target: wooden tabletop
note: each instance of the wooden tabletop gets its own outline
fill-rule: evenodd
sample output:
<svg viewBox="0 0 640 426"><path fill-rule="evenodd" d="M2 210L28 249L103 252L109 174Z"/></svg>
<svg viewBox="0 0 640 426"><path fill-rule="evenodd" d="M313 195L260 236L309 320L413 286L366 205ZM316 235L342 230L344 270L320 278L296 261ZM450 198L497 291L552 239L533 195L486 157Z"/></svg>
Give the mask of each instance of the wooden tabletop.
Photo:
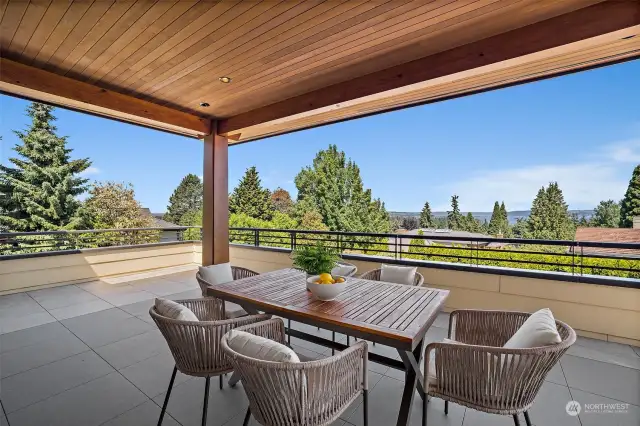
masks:
<svg viewBox="0 0 640 426"><path fill-rule="evenodd" d="M332 330L402 349L413 349L421 340L443 306L449 291L354 278L347 278L347 288L334 301L320 301L306 290L306 274L296 269L284 269L209 287L208 295L237 303L243 307L275 314L286 318Z"/></svg>

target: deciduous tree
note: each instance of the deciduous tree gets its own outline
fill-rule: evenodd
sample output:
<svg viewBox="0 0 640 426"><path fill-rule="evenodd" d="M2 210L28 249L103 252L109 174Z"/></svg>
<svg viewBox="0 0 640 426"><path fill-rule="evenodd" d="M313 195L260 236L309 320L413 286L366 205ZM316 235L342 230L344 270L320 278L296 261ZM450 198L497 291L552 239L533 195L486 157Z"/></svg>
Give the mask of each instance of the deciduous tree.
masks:
<svg viewBox="0 0 640 426"><path fill-rule="evenodd" d="M402 222L402 228L409 230L417 229L420 225L418 218L414 216L404 216Z"/></svg>
<svg viewBox="0 0 640 426"><path fill-rule="evenodd" d="M262 187L258 173L255 166L247 169L243 177L229 198L229 212L238 214L243 213L254 218L264 220L270 220L273 214L274 209L271 200L271 195L269 190Z"/></svg>
<svg viewBox="0 0 640 426"><path fill-rule="evenodd" d="M621 210L620 203L613 200L606 200L599 203L594 210L594 214L590 222L590 226L600 227L617 228L620 222Z"/></svg>
<svg viewBox="0 0 640 426"><path fill-rule="evenodd" d="M629 228L633 227L633 216L640 216L640 165L637 165L634 169L627 190L621 203L620 212L620 227Z"/></svg>
<svg viewBox="0 0 640 426"><path fill-rule="evenodd" d="M271 201L274 209L282 213L287 214L291 214L293 207L293 202L289 192L282 188L278 187L271 195Z"/></svg>
<svg viewBox="0 0 640 426"><path fill-rule="evenodd" d="M106 182L93 185L89 192L89 197L85 200L82 211L82 215L88 229L111 229L134 228L144 228L153 227L155 224L153 217L143 212L142 207L135 197L135 192L132 186L123 183L113 182Z"/></svg>
<svg viewBox="0 0 640 426"><path fill-rule="evenodd" d="M178 186L174 191L169 200L167 211L164 216L164 220L178 224L182 222L182 218L186 213L198 211L202 206L203 190L203 186L199 177L193 174L188 174L183 178Z"/></svg>
<svg viewBox="0 0 640 426"><path fill-rule="evenodd" d="M13 167L0 165L0 229L15 231L44 231L78 227L80 222L77 214L80 204L77 197L86 191L88 179L80 177L80 173L86 170L91 164L88 158L71 160L72 149L66 148L67 138L58 136L53 123L56 119L52 113L55 108L39 103L32 103L27 109L27 115L33 120L27 132L15 132L22 142L13 148L19 157L9 159Z"/></svg>

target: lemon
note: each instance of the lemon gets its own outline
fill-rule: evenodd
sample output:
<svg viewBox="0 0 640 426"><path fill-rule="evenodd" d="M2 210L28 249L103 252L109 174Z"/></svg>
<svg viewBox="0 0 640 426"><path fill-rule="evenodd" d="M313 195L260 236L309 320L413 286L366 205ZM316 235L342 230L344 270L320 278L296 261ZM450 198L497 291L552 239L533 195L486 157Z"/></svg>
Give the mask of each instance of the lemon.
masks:
<svg viewBox="0 0 640 426"><path fill-rule="evenodd" d="M319 275L319 279L322 281L329 281L329 282L334 278L328 273L323 273Z"/></svg>
<svg viewBox="0 0 640 426"><path fill-rule="evenodd" d="M345 282L345 279L342 277L340 277L336 279L335 282L337 283L341 283Z"/></svg>

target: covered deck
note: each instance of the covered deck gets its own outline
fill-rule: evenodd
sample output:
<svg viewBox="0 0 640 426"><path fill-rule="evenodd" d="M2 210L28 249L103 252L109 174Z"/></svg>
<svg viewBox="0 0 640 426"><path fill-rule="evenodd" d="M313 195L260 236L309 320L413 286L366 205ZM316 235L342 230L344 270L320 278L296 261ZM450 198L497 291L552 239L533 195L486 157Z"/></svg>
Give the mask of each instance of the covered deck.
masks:
<svg viewBox="0 0 640 426"><path fill-rule="evenodd" d="M285 267L272 251L233 260L229 242L228 211L228 148L233 145L405 107L439 101L640 58L640 1L612 0L343 1L94 1L35 1L11 0L0 3L0 92L203 140L204 213L201 249L179 244L150 261L147 254L139 256L147 272L167 266L164 261L187 266L167 276L166 269L146 275L83 278L77 284L45 283L41 289L0 296L2 382L0 425L155 425L173 363L165 343L147 314L154 297L200 297L194 278L194 267L235 261L240 266L269 270ZM633 320L640 318L635 287L633 297L617 296L604 300L598 291L586 292L579 302L598 306L580 325L594 337L619 336L616 343L581 337L549 375L531 412L535 425L637 425L640 420L640 350ZM403 373L370 362L371 425L393 425L401 396ZM531 309L535 304L502 292L501 281L490 274L474 274L478 281L453 293L459 306L486 308L495 300L514 309ZM204 382L179 375L164 424L199 425ZM209 425L241 425L247 401L241 386L211 391ZM510 425L513 420L452 405L448 417L443 414L441 399L429 405L430 425ZM567 415L566 405L571 399L586 404L618 404L621 413ZM21 259L10 272L25 277L41 276L34 259ZM294 339L293 348L310 356L322 357L331 350ZM426 335L430 342L446 336L446 314L444 313ZM353 405L337 425L362 425L360 410ZM553 306L565 306L574 293L563 286ZM442 281L443 272L434 268L430 282ZM526 286L523 279L510 287L515 293ZM615 334L613 323L624 325L625 333ZM79 270L100 270L88 261ZM380 344L371 350L394 355ZM410 424L418 426L421 416L413 415ZM416 397L412 410L419 414L420 404ZM539 299L534 289L525 297ZM324 334L312 327L303 331ZM73 259L87 260L81 252Z"/></svg>

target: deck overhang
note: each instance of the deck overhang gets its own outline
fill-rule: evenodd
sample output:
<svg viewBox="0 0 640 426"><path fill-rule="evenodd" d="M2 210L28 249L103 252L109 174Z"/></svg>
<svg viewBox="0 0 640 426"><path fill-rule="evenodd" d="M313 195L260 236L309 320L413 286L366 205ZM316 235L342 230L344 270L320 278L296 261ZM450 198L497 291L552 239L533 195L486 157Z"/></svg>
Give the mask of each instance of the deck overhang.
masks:
<svg viewBox="0 0 640 426"><path fill-rule="evenodd" d="M312 1L270 2L137 2L126 7L113 2L71 2L60 0L42 4L11 0L1 10L0 91L10 94L201 139L211 131L211 120L216 120L218 131L232 144L419 104L427 103L640 57L640 1L634 0L497 1L493 0L413 2L406 1L342 2L334 0L320 4ZM228 85L217 80L224 75L232 78Z"/></svg>

